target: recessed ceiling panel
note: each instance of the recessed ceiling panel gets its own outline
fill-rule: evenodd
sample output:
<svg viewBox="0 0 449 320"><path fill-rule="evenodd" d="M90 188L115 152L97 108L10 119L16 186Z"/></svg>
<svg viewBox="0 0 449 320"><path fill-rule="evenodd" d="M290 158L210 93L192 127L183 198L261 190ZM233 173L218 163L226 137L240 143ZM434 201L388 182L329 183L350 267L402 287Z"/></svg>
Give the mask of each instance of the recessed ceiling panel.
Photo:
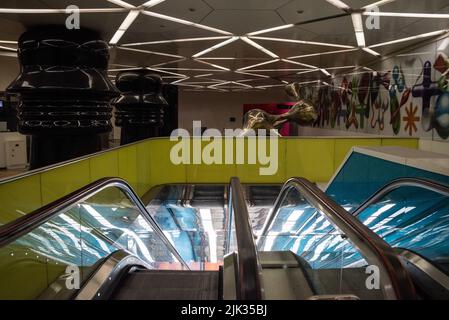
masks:
<svg viewBox="0 0 449 320"><path fill-rule="evenodd" d="M227 1L219 0L203 0L207 3L212 7L217 10L276 10L291 1L289 0L225 0Z"/></svg>
<svg viewBox="0 0 449 320"><path fill-rule="evenodd" d="M251 32L277 26L284 24L281 18L275 11L259 10L217 10L208 15L201 23L228 31L233 33L236 35L244 35Z"/></svg>

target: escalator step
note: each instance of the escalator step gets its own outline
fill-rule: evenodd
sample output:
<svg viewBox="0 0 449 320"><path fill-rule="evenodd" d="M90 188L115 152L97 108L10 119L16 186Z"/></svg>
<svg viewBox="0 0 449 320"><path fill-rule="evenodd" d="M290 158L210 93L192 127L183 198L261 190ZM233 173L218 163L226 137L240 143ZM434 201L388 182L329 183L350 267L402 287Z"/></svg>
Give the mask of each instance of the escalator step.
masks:
<svg viewBox="0 0 449 320"><path fill-rule="evenodd" d="M117 300L217 300L219 287L219 272L173 271L163 271L139 270L128 274L121 282L110 299Z"/></svg>

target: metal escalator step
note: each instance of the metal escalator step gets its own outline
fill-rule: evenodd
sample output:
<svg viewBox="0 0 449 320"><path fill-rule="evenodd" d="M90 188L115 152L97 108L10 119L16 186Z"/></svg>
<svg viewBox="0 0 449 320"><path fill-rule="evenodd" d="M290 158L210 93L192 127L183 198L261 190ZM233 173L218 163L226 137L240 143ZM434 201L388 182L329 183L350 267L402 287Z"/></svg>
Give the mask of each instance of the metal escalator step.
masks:
<svg viewBox="0 0 449 320"><path fill-rule="evenodd" d="M111 299L116 300L217 300L219 287L219 272L197 271L173 271L139 270L128 274L122 280L118 287L112 295Z"/></svg>

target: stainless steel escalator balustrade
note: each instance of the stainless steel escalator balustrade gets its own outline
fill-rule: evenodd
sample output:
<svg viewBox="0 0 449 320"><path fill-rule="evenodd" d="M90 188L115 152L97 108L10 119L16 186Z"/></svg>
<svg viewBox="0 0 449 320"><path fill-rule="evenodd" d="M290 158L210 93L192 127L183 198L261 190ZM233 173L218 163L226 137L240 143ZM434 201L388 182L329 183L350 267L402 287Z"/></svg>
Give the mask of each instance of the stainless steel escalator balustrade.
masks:
<svg viewBox="0 0 449 320"><path fill-rule="evenodd" d="M389 245L357 219L336 203L308 180L301 178L292 178L284 185L273 209L267 219L257 243L259 250L265 249L276 248L276 241L281 243L284 248L291 249L296 243L297 254L296 258L308 279L303 280L310 283L311 293L303 293L304 298L311 294L326 296L328 287L335 291L342 290L344 286L354 292L338 292L345 294L360 293L356 286L365 287L365 280L369 275L365 273L365 266L375 266L379 268L380 276L380 287L383 299L416 299L415 289L408 273L397 255ZM294 221L286 221L285 217L286 211L289 216L296 214ZM369 292L364 289L363 296L368 299L379 298L370 296ZM318 254L326 264L316 265ZM276 222L280 215L284 215L282 225ZM346 283L342 287L342 282L344 274ZM331 286L332 282L336 284Z"/></svg>

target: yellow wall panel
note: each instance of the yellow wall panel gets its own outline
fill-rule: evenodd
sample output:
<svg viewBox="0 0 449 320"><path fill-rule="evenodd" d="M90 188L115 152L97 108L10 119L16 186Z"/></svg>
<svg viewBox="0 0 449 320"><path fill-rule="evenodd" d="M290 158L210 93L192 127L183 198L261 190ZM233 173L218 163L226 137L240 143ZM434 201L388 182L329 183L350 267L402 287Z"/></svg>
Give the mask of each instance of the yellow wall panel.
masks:
<svg viewBox="0 0 449 320"><path fill-rule="evenodd" d="M221 150L221 156L216 154L212 151L206 149L208 145L212 149L214 146L212 141L201 141L201 139L196 138L192 139L190 144L192 152L190 165L186 166L186 175L187 181L190 181L198 183L221 183L224 181L229 181L231 177L236 175L236 164L225 164L225 159L226 139L221 139L217 140L216 148ZM197 143L197 146L201 145L201 155L203 155L203 151L206 155L216 156L216 161L212 164L208 164L202 156L200 160L201 164L195 164L193 157L194 143ZM229 146L232 146L233 154L232 159L235 159L235 146L234 139L227 139Z"/></svg>
<svg viewBox="0 0 449 320"><path fill-rule="evenodd" d="M259 160L259 147L256 148L257 151L256 154L252 154L256 160L255 164L248 164L249 154L248 150L249 148L248 144L252 144L251 140L256 138L246 138L244 148L245 164L236 164L236 173L237 175L243 183L280 183L284 181L286 176L285 158L286 148L286 139L278 139L278 149L277 156L271 156L271 150L270 145L271 144L267 143L267 149L266 154L270 155L273 159L273 160L278 162L277 169L276 173L272 175L261 175L261 169L266 168L267 170L270 165L269 163L263 165Z"/></svg>
<svg viewBox="0 0 449 320"><path fill-rule="evenodd" d="M138 193L139 197L148 192L151 186L151 173L150 169L151 155L151 141L146 141L137 145L137 190L134 190Z"/></svg>
<svg viewBox="0 0 449 320"><path fill-rule="evenodd" d="M29 213L42 206L41 195L40 174L30 176L0 185L0 225L5 224L16 219L25 214Z"/></svg>
<svg viewBox="0 0 449 320"><path fill-rule="evenodd" d="M173 164L170 158L170 154L171 148L177 144L177 142L172 142L168 139L156 139L150 141L149 147L150 151L150 159L151 185L154 186L169 183L186 183L186 165L182 164L177 165Z"/></svg>
<svg viewBox="0 0 449 320"><path fill-rule="evenodd" d="M334 155L335 139L311 139L297 140L289 139L287 140L286 157L286 168L287 179L293 177L304 177L314 182L327 182L334 171Z"/></svg>
<svg viewBox="0 0 449 320"><path fill-rule="evenodd" d="M137 145L132 145L130 146L126 146L118 150L119 177L127 181L132 187L137 192L138 179L137 164Z"/></svg>
<svg viewBox="0 0 449 320"><path fill-rule="evenodd" d="M90 176L91 182L93 182L106 177L118 177L119 175L118 152L114 150L114 151L103 153L97 156L92 157L90 160Z"/></svg>
<svg viewBox="0 0 449 320"><path fill-rule="evenodd" d="M382 141L382 146L397 146L409 148L418 149L419 147L419 140L417 139L396 139L383 138Z"/></svg>
<svg viewBox="0 0 449 320"><path fill-rule="evenodd" d="M83 160L47 171L41 172L41 184L42 198L43 206L85 186L90 183L90 165L89 160Z"/></svg>

